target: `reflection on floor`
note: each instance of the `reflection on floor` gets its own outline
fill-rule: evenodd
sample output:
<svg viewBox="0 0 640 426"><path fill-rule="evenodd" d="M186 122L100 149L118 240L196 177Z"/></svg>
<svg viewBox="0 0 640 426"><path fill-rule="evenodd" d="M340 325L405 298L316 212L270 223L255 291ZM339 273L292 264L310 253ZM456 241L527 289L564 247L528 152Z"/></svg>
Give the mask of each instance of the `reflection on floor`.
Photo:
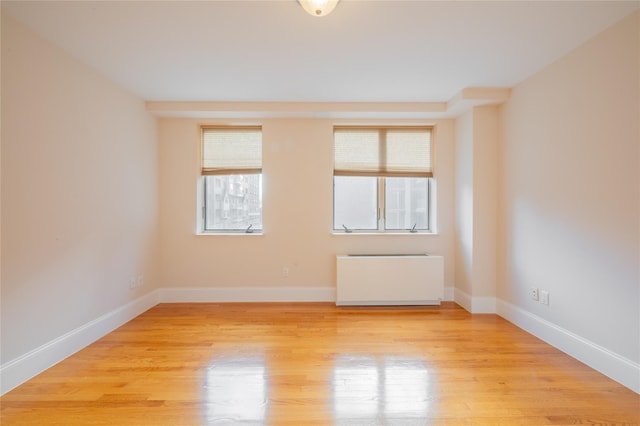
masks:
<svg viewBox="0 0 640 426"><path fill-rule="evenodd" d="M425 421L429 416L430 393L429 372L424 362L420 358L384 357L379 360L371 356L345 356L336 357L332 377L333 403L334 419L340 423L353 424L370 423L374 420L392 422ZM268 371L264 357L218 358L212 361L207 371L205 388L207 405L207 423L228 422L237 422L245 424L265 424L267 416L268 401L271 397L268 393Z"/></svg>
<svg viewBox="0 0 640 426"><path fill-rule="evenodd" d="M229 421L253 424L264 424L266 418L267 400L267 372L264 358L240 358L220 359L213 361L207 371L205 388L207 405L207 423L213 423L223 421Z"/></svg>
<svg viewBox="0 0 640 426"><path fill-rule="evenodd" d="M336 359L336 363L333 373L333 383L334 411L336 420L349 424L369 423L374 419L390 422L425 421L429 416L430 390L429 372L423 361L418 358L385 357L380 360L367 356L348 357L343 356Z"/></svg>

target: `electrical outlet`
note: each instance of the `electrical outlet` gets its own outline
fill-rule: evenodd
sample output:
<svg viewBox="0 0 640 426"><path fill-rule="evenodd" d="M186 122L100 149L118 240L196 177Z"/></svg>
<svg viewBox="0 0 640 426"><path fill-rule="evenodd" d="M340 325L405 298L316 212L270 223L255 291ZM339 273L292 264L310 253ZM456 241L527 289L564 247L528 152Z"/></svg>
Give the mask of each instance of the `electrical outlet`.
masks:
<svg viewBox="0 0 640 426"><path fill-rule="evenodd" d="M129 283L129 288L132 290L136 288L136 280L134 278L130 278Z"/></svg>
<svg viewBox="0 0 640 426"><path fill-rule="evenodd" d="M545 305L549 305L549 292L544 290L543 289L540 293L540 299L541 303Z"/></svg>
<svg viewBox="0 0 640 426"><path fill-rule="evenodd" d="M538 288L531 288L530 291L530 296L532 300L538 301L539 299L539 292Z"/></svg>
<svg viewBox="0 0 640 426"><path fill-rule="evenodd" d="M282 273L283 277L288 277L289 275L289 268L287 267L283 267Z"/></svg>

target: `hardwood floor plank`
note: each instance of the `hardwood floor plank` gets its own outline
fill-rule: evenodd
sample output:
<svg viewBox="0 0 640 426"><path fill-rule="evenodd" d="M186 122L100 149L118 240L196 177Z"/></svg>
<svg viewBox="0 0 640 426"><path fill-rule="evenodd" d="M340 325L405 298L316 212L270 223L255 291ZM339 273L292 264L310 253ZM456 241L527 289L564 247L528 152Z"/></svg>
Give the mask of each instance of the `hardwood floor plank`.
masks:
<svg viewBox="0 0 640 426"><path fill-rule="evenodd" d="M161 304L0 398L1 425L194 425L219 424L320 425L340 424L349 425L515 425L612 424L640 425L640 396L494 315L471 315L451 302L438 307L341 307L320 303L259 303L251 304Z"/></svg>

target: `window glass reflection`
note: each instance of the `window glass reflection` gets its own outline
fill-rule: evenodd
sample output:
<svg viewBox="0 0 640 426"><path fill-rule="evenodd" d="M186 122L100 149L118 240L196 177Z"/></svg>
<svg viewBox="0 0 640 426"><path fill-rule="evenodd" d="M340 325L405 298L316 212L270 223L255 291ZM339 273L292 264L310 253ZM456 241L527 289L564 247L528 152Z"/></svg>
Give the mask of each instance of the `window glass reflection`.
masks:
<svg viewBox="0 0 640 426"><path fill-rule="evenodd" d="M421 362L408 359L397 358L393 359L386 359L384 366L384 412L387 418L419 417L423 417L427 414L429 406L429 372Z"/></svg>
<svg viewBox="0 0 640 426"><path fill-rule="evenodd" d="M206 379L207 419L208 423L226 422L241 422L245 424L263 424L266 418L267 400L267 375L264 358L235 358L215 360L208 369Z"/></svg>
<svg viewBox="0 0 640 426"><path fill-rule="evenodd" d="M431 397L429 372L422 360L418 359L395 357L386 357L380 361L372 357L341 357L336 360L333 372L334 414L337 421L352 424L370 423L371 421L384 422L392 421L396 422L424 420L428 417Z"/></svg>
<svg viewBox="0 0 640 426"><path fill-rule="evenodd" d="M370 357L356 357L352 358L343 358L339 360L337 365L334 370L333 384L334 390L334 408L336 417L340 419L353 418L376 418L378 410L378 369L374 359Z"/></svg>

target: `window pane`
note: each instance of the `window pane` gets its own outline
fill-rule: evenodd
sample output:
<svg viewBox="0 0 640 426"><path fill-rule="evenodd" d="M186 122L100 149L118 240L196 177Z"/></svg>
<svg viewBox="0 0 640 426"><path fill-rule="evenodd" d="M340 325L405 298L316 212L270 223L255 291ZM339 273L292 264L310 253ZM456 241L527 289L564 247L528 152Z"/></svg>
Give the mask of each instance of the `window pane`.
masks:
<svg viewBox="0 0 640 426"><path fill-rule="evenodd" d="M250 174L248 175L223 175L205 176L205 204L206 208L205 221L205 230L213 231L222 230L245 230L251 225L254 230L262 230L262 183L261 174Z"/></svg>
<svg viewBox="0 0 640 426"><path fill-rule="evenodd" d="M343 224L350 229L377 229L377 177L372 177L334 176L334 229L339 230L343 230Z"/></svg>
<svg viewBox="0 0 640 426"><path fill-rule="evenodd" d="M429 229L428 205L429 191L429 178L395 178L387 177L385 180L385 228L395 230L415 228L421 230L425 230Z"/></svg>

